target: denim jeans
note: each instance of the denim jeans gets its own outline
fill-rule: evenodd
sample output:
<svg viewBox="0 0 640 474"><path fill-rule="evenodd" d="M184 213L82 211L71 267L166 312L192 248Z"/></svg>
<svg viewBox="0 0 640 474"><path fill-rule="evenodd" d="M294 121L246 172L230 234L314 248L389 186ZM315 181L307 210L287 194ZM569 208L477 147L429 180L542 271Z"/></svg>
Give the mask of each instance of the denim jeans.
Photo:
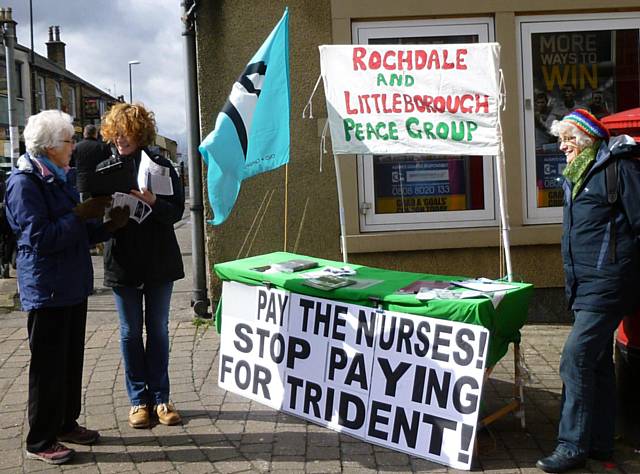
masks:
<svg viewBox="0 0 640 474"><path fill-rule="evenodd" d="M560 425L559 423L558 450L570 456L587 456L590 450L605 452L613 452L615 425L615 376L613 360L613 335L623 316L582 310L576 310L574 324L563 349L560 366L560 374L563 384Z"/></svg>
<svg viewBox="0 0 640 474"><path fill-rule="evenodd" d="M140 289L132 287L114 287L113 291L117 308L119 314L121 347L125 368L125 383L131 405L157 404L169 402L170 385L168 371L169 348L168 323L170 302L173 286L173 281L162 285ZM143 340L143 323L146 331L146 345Z"/></svg>

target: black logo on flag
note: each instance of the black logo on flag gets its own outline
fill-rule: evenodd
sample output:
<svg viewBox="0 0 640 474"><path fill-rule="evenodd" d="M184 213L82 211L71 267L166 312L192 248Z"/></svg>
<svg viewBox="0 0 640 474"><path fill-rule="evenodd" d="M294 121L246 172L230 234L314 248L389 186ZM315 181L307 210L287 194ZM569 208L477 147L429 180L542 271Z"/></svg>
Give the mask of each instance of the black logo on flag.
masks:
<svg viewBox="0 0 640 474"><path fill-rule="evenodd" d="M246 160L248 143L248 136L255 108L262 89L263 82L266 74L267 66L265 62L261 61L248 65L234 84L231 92L222 110L230 118L234 125Z"/></svg>

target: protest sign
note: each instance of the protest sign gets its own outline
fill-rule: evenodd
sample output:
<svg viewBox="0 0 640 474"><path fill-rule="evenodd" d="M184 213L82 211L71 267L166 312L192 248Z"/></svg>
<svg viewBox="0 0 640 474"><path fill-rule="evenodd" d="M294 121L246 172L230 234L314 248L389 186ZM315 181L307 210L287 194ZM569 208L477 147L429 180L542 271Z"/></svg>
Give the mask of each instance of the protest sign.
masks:
<svg viewBox="0 0 640 474"><path fill-rule="evenodd" d="M367 441L457 468L470 469L487 351L488 332L484 327L378 309L233 282L223 282L219 383L220 387L296 416Z"/></svg>
<svg viewBox="0 0 640 474"><path fill-rule="evenodd" d="M358 153L363 154L413 154L498 155L499 141L497 130L500 86L499 81L499 45L495 43L420 45L320 45L321 73L323 78L334 154Z"/></svg>

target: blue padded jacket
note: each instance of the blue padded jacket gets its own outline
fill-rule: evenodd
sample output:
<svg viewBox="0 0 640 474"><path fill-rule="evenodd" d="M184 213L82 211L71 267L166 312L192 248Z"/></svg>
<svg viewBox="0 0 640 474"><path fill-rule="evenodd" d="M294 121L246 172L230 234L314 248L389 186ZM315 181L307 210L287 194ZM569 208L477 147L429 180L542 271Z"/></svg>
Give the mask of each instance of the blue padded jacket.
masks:
<svg viewBox="0 0 640 474"><path fill-rule="evenodd" d="M633 158L617 158L617 150L635 143L629 136L618 136L611 139L608 144L603 142L598 150L595 163L589 171L576 197L572 199L571 183L564 181L564 203L562 249L566 293L570 309L575 310L579 309L597 312L630 314L640 305L640 293L637 288L640 277L640 249L637 242L640 231L640 161ZM609 205L605 170L610 161L618 159L617 201Z"/></svg>
<svg viewBox="0 0 640 474"><path fill-rule="evenodd" d="M8 222L16 235L17 245L17 268L20 299L24 311L46 307L62 307L81 303L93 291L93 271L89 248L91 244L108 239L110 235L103 225L96 221L82 221L72 211L79 201L78 193L71 184L55 177L41 161L24 154L18 161L18 166L8 179L6 197L6 213Z"/></svg>

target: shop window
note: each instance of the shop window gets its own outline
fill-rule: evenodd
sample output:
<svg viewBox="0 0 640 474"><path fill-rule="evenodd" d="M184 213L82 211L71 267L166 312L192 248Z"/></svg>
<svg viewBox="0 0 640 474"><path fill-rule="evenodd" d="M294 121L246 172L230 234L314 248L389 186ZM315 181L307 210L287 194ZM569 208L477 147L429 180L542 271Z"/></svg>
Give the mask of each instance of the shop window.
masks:
<svg viewBox="0 0 640 474"><path fill-rule="evenodd" d="M523 146L526 163L525 175L526 185L526 223L561 223L562 190L561 177L566 164L564 155L559 151L555 138L547 132L551 123L577 108L586 108L599 118L617 112L640 106L640 67L639 28L640 14L561 15L522 18L519 22L521 36L520 55L521 62L520 73L524 102L523 112L524 134Z"/></svg>
<svg viewBox="0 0 640 474"><path fill-rule="evenodd" d="M488 226L495 225L497 219L494 186L493 157L475 156L396 155L360 155L357 159L358 173L360 220L360 230L364 232ZM357 22L352 26L353 42L359 44L449 44L493 41L493 20L489 18L472 18L474 19L397 21L381 22Z"/></svg>

